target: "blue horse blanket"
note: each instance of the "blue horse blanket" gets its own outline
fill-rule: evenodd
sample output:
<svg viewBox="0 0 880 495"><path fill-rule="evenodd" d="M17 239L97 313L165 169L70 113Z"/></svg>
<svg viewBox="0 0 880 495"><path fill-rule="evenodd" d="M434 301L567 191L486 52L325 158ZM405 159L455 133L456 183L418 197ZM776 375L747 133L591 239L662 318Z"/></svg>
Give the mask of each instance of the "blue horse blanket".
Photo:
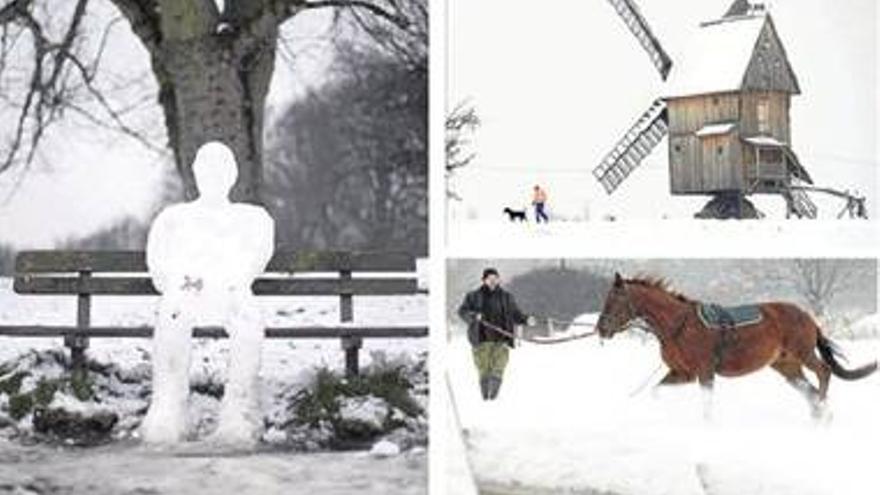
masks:
<svg viewBox="0 0 880 495"><path fill-rule="evenodd" d="M756 324L762 321L762 314L759 305L754 304L734 306L724 306L716 304L711 304L699 303L697 311L698 315L705 326L709 328L722 329L727 329Z"/></svg>

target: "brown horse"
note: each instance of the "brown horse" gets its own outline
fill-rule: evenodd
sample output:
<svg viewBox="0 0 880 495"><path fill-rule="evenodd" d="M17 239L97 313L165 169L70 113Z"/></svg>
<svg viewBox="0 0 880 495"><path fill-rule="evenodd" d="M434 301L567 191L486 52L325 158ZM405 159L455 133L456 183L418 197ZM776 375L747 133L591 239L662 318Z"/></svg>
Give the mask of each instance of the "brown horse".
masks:
<svg viewBox="0 0 880 495"><path fill-rule="evenodd" d="M597 326L600 337L608 338L625 329L634 321L643 320L660 342L661 356L669 371L658 385L682 384L697 381L707 391L711 391L715 375L738 377L770 365L808 399L814 416L822 415L831 373L845 380L855 380L868 376L878 368L876 362L851 370L845 369L838 361L839 352L834 344L824 336L811 316L793 304L780 302L763 303L759 305L762 318L758 322L733 328L715 329L707 328L697 313L699 303L669 289L665 281L650 279L624 279L615 273L615 280L607 296ZM804 366L815 373L818 379L818 389L807 380L803 371Z"/></svg>

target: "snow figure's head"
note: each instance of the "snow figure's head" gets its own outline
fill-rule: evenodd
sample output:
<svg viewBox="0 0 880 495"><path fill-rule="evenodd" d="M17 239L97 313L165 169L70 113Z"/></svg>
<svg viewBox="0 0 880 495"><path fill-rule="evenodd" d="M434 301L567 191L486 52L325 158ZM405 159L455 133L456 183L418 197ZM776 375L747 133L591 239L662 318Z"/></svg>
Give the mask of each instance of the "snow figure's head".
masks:
<svg viewBox="0 0 880 495"><path fill-rule="evenodd" d="M237 179L238 169L234 154L229 147L219 141L211 141L201 146L197 152L193 165L193 171L200 198L210 200L226 200L231 189Z"/></svg>

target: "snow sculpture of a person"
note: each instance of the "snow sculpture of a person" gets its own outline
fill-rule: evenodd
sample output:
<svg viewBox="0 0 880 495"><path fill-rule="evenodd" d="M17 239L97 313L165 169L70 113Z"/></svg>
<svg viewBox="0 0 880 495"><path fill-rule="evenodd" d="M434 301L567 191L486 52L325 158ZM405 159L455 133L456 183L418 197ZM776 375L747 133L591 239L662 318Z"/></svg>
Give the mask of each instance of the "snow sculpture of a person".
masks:
<svg viewBox="0 0 880 495"><path fill-rule="evenodd" d="M252 280L263 271L274 250L274 222L265 210L257 206L230 202L228 195L237 177L237 165L232 151L220 142L209 142L198 150L193 166L199 197L193 201L171 206L162 211L155 220L149 232L146 251L148 268L155 287L162 294L154 337L152 393L152 401L141 427L142 440L152 443L173 443L183 439L186 429L192 327L206 323L221 324L230 335L228 375L214 439L220 443L251 444L258 439L261 423L258 395L260 354L264 333L263 320L251 289Z"/></svg>

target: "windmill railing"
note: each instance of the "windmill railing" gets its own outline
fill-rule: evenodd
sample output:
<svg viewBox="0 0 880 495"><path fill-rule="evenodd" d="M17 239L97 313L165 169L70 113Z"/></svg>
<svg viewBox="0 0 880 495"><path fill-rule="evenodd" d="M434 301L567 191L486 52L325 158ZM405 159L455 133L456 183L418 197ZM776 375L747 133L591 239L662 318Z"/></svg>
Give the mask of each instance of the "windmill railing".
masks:
<svg viewBox="0 0 880 495"><path fill-rule="evenodd" d="M757 164L753 163L746 165L746 179L749 181L785 180L789 177L787 169L784 163L780 162L778 163L763 163Z"/></svg>

